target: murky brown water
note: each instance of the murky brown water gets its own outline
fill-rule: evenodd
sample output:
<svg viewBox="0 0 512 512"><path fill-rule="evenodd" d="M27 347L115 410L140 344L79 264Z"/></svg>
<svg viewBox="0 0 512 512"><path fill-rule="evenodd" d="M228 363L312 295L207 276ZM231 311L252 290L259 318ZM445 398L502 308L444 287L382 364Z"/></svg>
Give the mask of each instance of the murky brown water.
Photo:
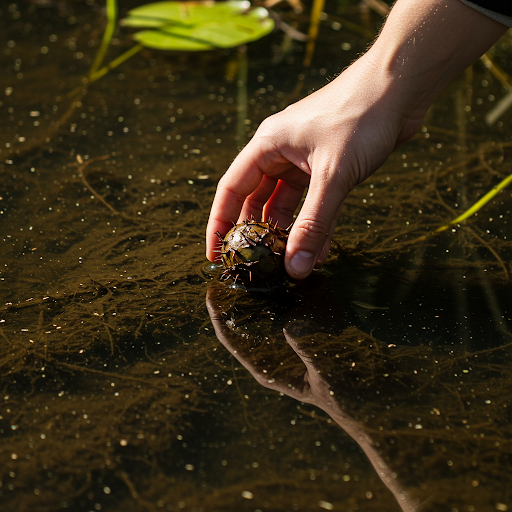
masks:
<svg viewBox="0 0 512 512"><path fill-rule="evenodd" d="M262 119L320 85L351 62L367 43L364 15L327 4L326 11L358 25L339 28L339 17L325 20L312 69L302 70L304 45L276 33L246 49L191 55L144 51L91 86L78 100L69 97L87 73L103 33L102 3L88 1L1 3L0 172L0 290L0 510L5 511L313 511L322 510L403 511L422 510L471 511L512 510L511 353L511 189L499 193L476 217L440 235L424 237L461 213L511 172L511 113L506 113L490 128L483 120L505 94L502 86L480 62L456 81L434 106L421 133L348 197L327 268L307 280L270 293L250 294L218 284L218 271L204 259L204 231L217 180ZM494 50L495 62L507 70L510 40L506 35ZM117 56L131 44L122 31L108 55ZM307 31L307 16L284 12L287 21Z"/></svg>

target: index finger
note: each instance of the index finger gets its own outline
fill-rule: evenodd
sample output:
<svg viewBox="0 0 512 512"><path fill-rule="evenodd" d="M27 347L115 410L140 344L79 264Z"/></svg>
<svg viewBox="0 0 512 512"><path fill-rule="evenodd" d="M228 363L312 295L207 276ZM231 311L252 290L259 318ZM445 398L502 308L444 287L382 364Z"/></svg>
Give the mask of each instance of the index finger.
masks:
<svg viewBox="0 0 512 512"><path fill-rule="evenodd" d="M279 174L286 167L290 166L290 162L280 155L274 144L267 140L253 140L239 154L219 182L211 210L206 232L206 240L207 244L206 255L210 261L218 260L218 250L219 242L217 232L225 235L237 220L247 197L258 188L265 175Z"/></svg>

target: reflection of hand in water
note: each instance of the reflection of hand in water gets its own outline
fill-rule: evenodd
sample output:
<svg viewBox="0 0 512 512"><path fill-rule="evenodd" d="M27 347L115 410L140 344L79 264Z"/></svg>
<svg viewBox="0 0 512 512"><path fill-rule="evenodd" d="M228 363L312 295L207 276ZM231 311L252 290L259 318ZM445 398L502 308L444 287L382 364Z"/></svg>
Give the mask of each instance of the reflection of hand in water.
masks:
<svg viewBox="0 0 512 512"><path fill-rule="evenodd" d="M419 502L408 493L396 473L383 458L381 449L364 425L364 419L358 417L360 413L358 404L371 394L374 401L379 388L378 379L365 379L358 371L359 365L373 370L375 362L365 349L365 344L372 339L354 327L346 327L340 336L333 337L328 333L321 333L310 312L319 297L325 297L325 288L321 286L301 293L296 307L286 315L287 323L268 336L256 304L251 308L254 313L237 320L234 315L248 310L239 305L235 308L230 307L236 300L225 287L212 283L207 292L206 303L217 337L222 343L262 386L282 393L295 399L318 407L328 414L356 441L365 453L382 480L394 495L403 511L410 512L417 510ZM283 333L287 344L279 343ZM327 314L333 322L337 314Z"/></svg>

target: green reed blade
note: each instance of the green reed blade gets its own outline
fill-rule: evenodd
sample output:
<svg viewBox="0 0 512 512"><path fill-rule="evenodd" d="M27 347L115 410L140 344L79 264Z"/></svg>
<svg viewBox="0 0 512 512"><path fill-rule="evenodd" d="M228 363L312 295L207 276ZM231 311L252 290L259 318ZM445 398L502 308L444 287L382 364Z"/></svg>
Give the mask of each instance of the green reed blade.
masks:
<svg viewBox="0 0 512 512"><path fill-rule="evenodd" d="M438 233L446 230L453 225L463 221L467 219L476 213L492 199L499 192L509 185L512 181L512 174L504 179L465 212L461 215L447 224L438 228L434 233Z"/></svg>

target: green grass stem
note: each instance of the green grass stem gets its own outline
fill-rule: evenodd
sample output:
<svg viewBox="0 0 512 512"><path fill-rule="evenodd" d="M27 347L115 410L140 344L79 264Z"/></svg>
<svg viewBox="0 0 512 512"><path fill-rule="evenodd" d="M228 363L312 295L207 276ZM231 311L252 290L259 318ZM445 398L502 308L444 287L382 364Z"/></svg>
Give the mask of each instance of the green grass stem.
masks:
<svg viewBox="0 0 512 512"><path fill-rule="evenodd" d="M447 224L438 228L434 233L439 233L444 231L448 229L455 224L459 223L467 219L476 213L492 199L496 196L496 194L512 183L512 173L504 179L497 185L486 194L478 201L466 211L461 215Z"/></svg>
<svg viewBox="0 0 512 512"><path fill-rule="evenodd" d="M318 34L320 21L320 17L324 9L325 4L325 0L314 0L312 8L311 15L309 30L308 35L308 42L306 47L306 51L303 65L305 67L309 67L311 63L314 51L316 41Z"/></svg>
<svg viewBox="0 0 512 512"><path fill-rule="evenodd" d="M88 82L89 84L97 80L102 77L106 74L111 70L115 68L143 49L143 45L137 44L131 48L102 68L100 69L89 77Z"/></svg>
<svg viewBox="0 0 512 512"><path fill-rule="evenodd" d="M117 0L106 0L107 23L100 48L91 67L88 77L89 81L93 81L92 78L95 75L102 64L116 28L118 11Z"/></svg>

